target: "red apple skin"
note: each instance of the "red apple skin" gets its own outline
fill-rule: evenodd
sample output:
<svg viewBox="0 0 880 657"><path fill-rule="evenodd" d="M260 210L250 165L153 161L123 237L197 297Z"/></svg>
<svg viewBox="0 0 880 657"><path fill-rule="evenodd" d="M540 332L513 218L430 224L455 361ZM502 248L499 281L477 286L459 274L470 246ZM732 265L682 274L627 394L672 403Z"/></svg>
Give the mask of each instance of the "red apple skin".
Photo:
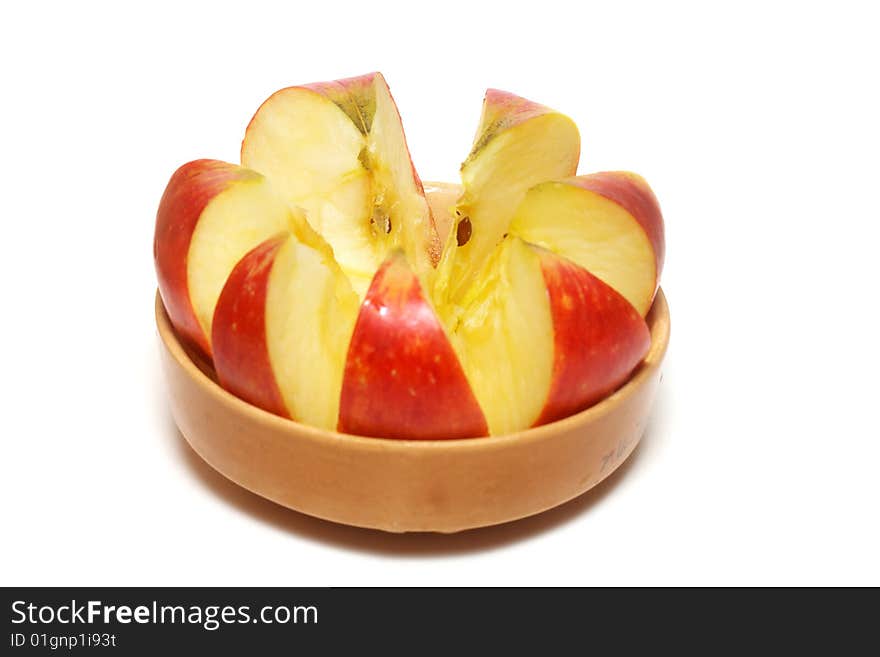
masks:
<svg viewBox="0 0 880 657"><path fill-rule="evenodd" d="M665 259L665 251L664 222L657 198L645 180L637 174L623 171L610 171L590 174L573 178L566 181L604 197L619 205L635 218L646 234L653 248L655 256L656 272L655 292L658 287Z"/></svg>
<svg viewBox="0 0 880 657"><path fill-rule="evenodd" d="M490 128L495 132L508 128L540 115L553 111L545 106L505 91L491 88L486 91L484 98L484 110L485 114L481 123L481 128ZM497 125L500 119L502 125Z"/></svg>
<svg viewBox="0 0 880 657"><path fill-rule="evenodd" d="M255 176L253 172L235 165L211 159L201 159L184 164L172 176L161 199L157 213L154 237L154 259L160 293L171 323L182 338L198 347L206 356L211 357L210 344L194 312L188 290L187 273L187 258L192 236L200 216L210 201L234 183Z"/></svg>
<svg viewBox="0 0 880 657"><path fill-rule="evenodd" d="M650 334L647 324L635 308L615 290L579 266L548 251L539 250L543 274L549 295L554 331L554 360L550 391L545 405L535 426L561 419L586 408L601 400L624 383L650 349Z"/></svg>
<svg viewBox="0 0 880 657"><path fill-rule="evenodd" d="M270 359L267 343L265 317L267 292L270 274L279 249L290 236L283 234L266 240L243 257L229 275L216 305L212 326L212 341L214 349L214 363L220 385L238 397L267 411L286 418L290 417L276 382Z"/></svg>
<svg viewBox="0 0 880 657"><path fill-rule="evenodd" d="M365 436L419 440L468 438L488 435L488 425L453 349L432 307L426 300L418 280L400 252L390 256L376 273L360 310L351 339L343 377L338 428L341 432Z"/></svg>
<svg viewBox="0 0 880 657"><path fill-rule="evenodd" d="M372 93L372 87L377 71L362 75L330 81L311 83L302 86L322 94L338 105L342 106L350 102L350 97L363 97Z"/></svg>

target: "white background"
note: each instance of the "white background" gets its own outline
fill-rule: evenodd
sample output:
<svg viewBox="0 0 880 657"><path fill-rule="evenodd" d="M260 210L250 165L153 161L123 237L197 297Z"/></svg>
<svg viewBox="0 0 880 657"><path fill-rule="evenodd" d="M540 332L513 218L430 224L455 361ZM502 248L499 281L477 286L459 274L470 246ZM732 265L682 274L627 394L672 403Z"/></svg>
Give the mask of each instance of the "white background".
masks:
<svg viewBox="0 0 880 657"><path fill-rule="evenodd" d="M185 585L512 584L880 584L878 509L880 489L878 257L880 253L880 47L870 3L758 3L720 9L708 3L431 3L327 2L149 4L135 10L126 3L5 3L0 17L2 220L2 477L2 584ZM668 254L664 282L673 318L672 344L651 425L632 461L602 487L556 510L514 524L452 536L394 536L337 526L284 510L237 488L199 462L171 421L159 365L153 306L152 230L157 202L173 169L192 158L212 157L236 161L245 125L262 99L281 86L344 77L373 70L384 71L399 104L416 165L425 179L454 179L472 138L486 86L503 88L559 109L576 119L583 137L581 172L625 168L642 173L655 188L667 221Z"/></svg>

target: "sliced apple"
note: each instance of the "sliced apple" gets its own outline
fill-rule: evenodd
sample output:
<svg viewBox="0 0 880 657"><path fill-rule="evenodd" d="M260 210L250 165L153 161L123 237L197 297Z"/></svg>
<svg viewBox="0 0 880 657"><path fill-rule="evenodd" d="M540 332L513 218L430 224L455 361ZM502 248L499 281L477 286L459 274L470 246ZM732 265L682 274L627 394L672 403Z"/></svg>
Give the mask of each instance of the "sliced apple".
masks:
<svg viewBox="0 0 880 657"><path fill-rule="evenodd" d="M619 292L645 317L651 306L659 283L665 255L663 218L656 197L642 177L628 172L604 172L540 184L529 190L516 212L509 231L529 242L539 245L571 260L589 271Z"/></svg>
<svg viewBox="0 0 880 657"><path fill-rule="evenodd" d="M207 355L211 355L210 335L215 304L228 275L243 255L270 236L284 230L298 232L305 239L320 241L316 235L305 236L310 230L300 211L292 211L270 186L263 176L251 170L216 160L202 159L183 165L171 177L160 203L155 226L154 255L160 292L171 322L181 336L197 346Z"/></svg>
<svg viewBox="0 0 880 657"><path fill-rule="evenodd" d="M381 74L373 73L359 77L282 89L265 101L251 120L242 143L241 158L243 165L264 173L280 191L289 204L304 208L313 227L330 243L337 260L359 294L364 294L375 272L392 249L402 248L419 276L429 278L439 258L440 245L420 180L413 167L396 105Z"/></svg>
<svg viewBox="0 0 880 657"><path fill-rule="evenodd" d="M359 313L349 346L342 386L339 420L339 431L360 435L410 439L464 438L487 435L486 421L441 324L402 252L394 252L376 273Z"/></svg>
<svg viewBox="0 0 880 657"><path fill-rule="evenodd" d="M284 234L269 239L250 252L235 266L220 294L213 321L214 364L221 385L243 399L268 411L326 429L336 429L343 369L348 345L358 310L358 299L342 271L327 252L305 244L293 234Z"/></svg>
<svg viewBox="0 0 880 657"><path fill-rule="evenodd" d="M644 319L626 299L602 281L574 263L542 249L538 249L544 281L547 289L554 333L554 351L552 380L543 409L535 424L542 424L563 418L591 406L615 390L627 380L650 349L650 332Z"/></svg>
<svg viewBox="0 0 880 657"><path fill-rule="evenodd" d="M447 240L436 286L450 299L460 302L472 282L482 277L481 269L487 262L493 250L508 231L509 222L527 190L536 184L547 180L574 175L579 160L580 140L577 128L571 119L549 108L506 92L490 89L485 96L481 118L471 152L460 170L464 191L455 208L456 222L451 238Z"/></svg>

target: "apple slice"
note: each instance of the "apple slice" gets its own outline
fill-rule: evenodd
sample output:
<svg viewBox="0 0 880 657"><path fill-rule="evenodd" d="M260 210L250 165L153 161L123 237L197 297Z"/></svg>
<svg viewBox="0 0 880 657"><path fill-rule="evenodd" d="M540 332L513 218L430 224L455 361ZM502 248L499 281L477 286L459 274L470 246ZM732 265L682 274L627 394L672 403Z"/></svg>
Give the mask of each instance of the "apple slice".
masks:
<svg viewBox="0 0 880 657"><path fill-rule="evenodd" d="M284 230L292 230L304 235L310 229L300 211L291 211L260 174L238 166L214 160L202 159L183 165L172 176L161 199L155 225L154 256L160 292L171 322L181 336L198 347L209 357L212 352L209 338L215 304L228 275L242 256L268 237Z"/></svg>
<svg viewBox="0 0 880 657"><path fill-rule="evenodd" d="M401 251L391 255L376 273L361 307L348 350L341 395L339 422L339 431L361 435L408 439L448 439L482 436L488 434L486 421L441 324Z"/></svg>
<svg viewBox="0 0 880 657"><path fill-rule="evenodd" d="M460 301L471 283L482 276L480 270L488 260L492 251L508 231L509 222L527 190L536 184L547 180L574 175L579 161L580 141L578 129L571 119L549 108L506 92L491 89L486 92L481 117L471 153L461 167L461 177L464 191L455 208L456 222L452 238L447 240L437 284L451 300Z"/></svg>
<svg viewBox="0 0 880 657"><path fill-rule="evenodd" d="M332 246L335 257L359 294L364 294L376 270L391 250L402 247L419 276L429 277L439 258L440 245L420 180L413 167L396 105L381 74L373 73L359 77L282 89L264 102L249 124L241 148L241 163L266 175L275 184L289 204L304 208L312 225Z"/></svg>
<svg viewBox="0 0 880 657"><path fill-rule="evenodd" d="M336 429L343 369L348 345L358 310L358 299L340 268L326 251L305 244L293 234L282 234L265 241L242 258L232 271L218 300L213 321L214 364L221 385L237 396L268 411L326 429Z"/></svg>
<svg viewBox="0 0 880 657"><path fill-rule="evenodd" d="M650 332L644 319L626 299L591 273L569 261L542 249L537 249L548 294L554 330L554 359L552 380L545 404L535 424L540 425L565 417L595 404L623 384L646 355L650 347Z"/></svg>
<svg viewBox="0 0 880 657"><path fill-rule="evenodd" d="M605 282L620 293L645 317L651 306L659 283L665 255L664 229L663 220L657 200L647 183L638 175L627 172L604 172L539 184L528 191L510 226L510 232L529 242L542 246L573 261Z"/></svg>
<svg viewBox="0 0 880 657"><path fill-rule="evenodd" d="M519 239L511 238L503 241L494 251L479 285L472 287L467 306L450 303L438 305L438 310L493 435L510 433L532 426L542 411L550 387L553 368L553 326L548 294L543 278L540 259L534 250Z"/></svg>

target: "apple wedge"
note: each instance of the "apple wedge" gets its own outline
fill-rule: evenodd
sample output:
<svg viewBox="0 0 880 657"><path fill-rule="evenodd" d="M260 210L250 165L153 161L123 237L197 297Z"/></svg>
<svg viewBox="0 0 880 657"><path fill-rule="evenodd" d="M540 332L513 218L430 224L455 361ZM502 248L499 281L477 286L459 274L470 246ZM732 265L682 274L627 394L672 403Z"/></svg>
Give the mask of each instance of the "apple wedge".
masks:
<svg viewBox="0 0 880 657"><path fill-rule="evenodd" d="M494 250L478 286L473 286L466 306L450 303L438 305L438 309L473 391L486 418L490 433L494 435L512 433L532 426L541 414L551 384L554 349L552 318L547 290L543 279L540 259L535 251L519 239L508 238Z"/></svg>
<svg viewBox="0 0 880 657"><path fill-rule="evenodd" d="M471 152L461 167L463 192L455 207L455 226L446 242L437 280L438 289L450 299L461 301L472 282L483 277L481 271L492 252L508 231L509 222L528 189L542 181L575 175L580 153L580 137L576 126L571 119L547 107L506 92L491 89L486 92L481 117Z"/></svg>
<svg viewBox="0 0 880 657"><path fill-rule="evenodd" d="M543 408L535 424L540 425L566 417L593 405L621 386L629 377L648 352L651 340L649 328L643 318L625 298L594 275L570 261L542 249L537 249L548 294L554 334L553 370L550 388Z"/></svg>
<svg viewBox="0 0 880 657"><path fill-rule="evenodd" d="M487 435L486 421L441 324L401 251L392 254L376 273L361 307L348 350L341 395L339 422L339 431L360 435L407 439L453 439Z"/></svg>
<svg viewBox="0 0 880 657"><path fill-rule="evenodd" d="M495 249L484 271L486 275L471 291L466 307L451 304L439 307L445 326L493 435L510 433L553 421L589 407L624 383L649 350L650 336L646 323L626 299L586 270L552 253L510 235Z"/></svg>
<svg viewBox="0 0 880 657"><path fill-rule="evenodd" d="M251 170L216 160L202 159L183 165L172 176L161 199L156 220L154 242L154 257L160 292L171 322L180 335L210 357L212 351L210 343L211 327L215 304L228 275L242 256L273 234L287 229L304 235L310 230L301 212L291 210L273 190L263 176ZM309 239L320 239L313 235Z"/></svg>
<svg viewBox="0 0 880 657"><path fill-rule="evenodd" d="M327 252L304 243L291 232L270 238L245 255L230 274L217 302L213 323L214 364L221 385L237 396L268 411L325 429L336 430L343 369L350 337L358 311L358 299L342 271Z"/></svg>
<svg viewBox="0 0 880 657"><path fill-rule="evenodd" d="M511 233L569 259L595 275L620 293L645 317L658 287L665 255L664 224L657 199L643 178L630 172L603 172L594 174L541 183L529 190L516 212L510 227Z"/></svg>
<svg viewBox="0 0 880 657"><path fill-rule="evenodd" d="M376 270L391 250L401 247L419 277L430 277L440 256L440 246L423 188L411 160L397 108L382 74L373 73L359 77L282 89L265 101L255 114L246 131L241 150L241 164L267 175L289 204L304 208L312 226L331 244L336 259L358 293L363 296Z"/></svg>

